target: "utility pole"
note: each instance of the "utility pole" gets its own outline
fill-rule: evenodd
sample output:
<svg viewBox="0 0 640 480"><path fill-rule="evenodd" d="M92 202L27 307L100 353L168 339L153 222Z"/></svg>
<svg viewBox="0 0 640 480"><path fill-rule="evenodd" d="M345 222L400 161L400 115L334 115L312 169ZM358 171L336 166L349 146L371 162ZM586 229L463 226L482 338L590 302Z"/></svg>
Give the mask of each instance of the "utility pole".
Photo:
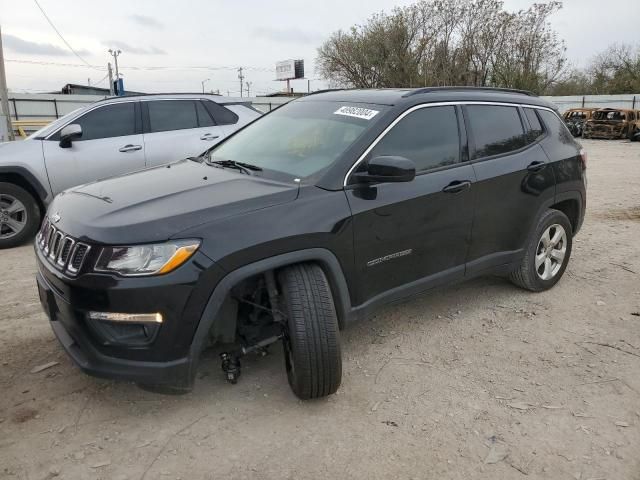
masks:
<svg viewBox="0 0 640 480"><path fill-rule="evenodd" d="M308 93L310 93L310 81L311 81L309 78L308 83Z"/></svg>
<svg viewBox="0 0 640 480"><path fill-rule="evenodd" d="M0 135L6 127L7 131L7 136L8 140L14 140L13 128L11 122L8 97L8 90L7 86L2 43L2 38L1 27L0 30L0 108L0 122L4 122L0 129ZM0 136L0 142L2 137Z"/></svg>
<svg viewBox="0 0 640 480"><path fill-rule="evenodd" d="M202 91L203 95L205 93L205 89L204 84L209 81L210 81L210 78L208 78L201 81L202 89Z"/></svg>
<svg viewBox="0 0 640 480"><path fill-rule="evenodd" d="M244 68L240 67L238 69L238 78L240 82L240 96L243 97L243 81L245 77L244 77L242 73L243 69Z"/></svg>
<svg viewBox="0 0 640 480"><path fill-rule="evenodd" d="M120 77L119 76L118 61L118 57L122 52L122 51L118 49L118 50L109 49L108 52L114 57L116 82L118 82L118 96L122 96L124 92L121 92L120 82L119 81Z"/></svg>
<svg viewBox="0 0 640 480"><path fill-rule="evenodd" d="M250 88L253 82L251 82L247 81L246 84L247 97L250 97Z"/></svg>
<svg viewBox="0 0 640 480"><path fill-rule="evenodd" d="M113 77L112 67L110 62L108 62L108 76L109 82L110 96L114 96L114 92Z"/></svg>

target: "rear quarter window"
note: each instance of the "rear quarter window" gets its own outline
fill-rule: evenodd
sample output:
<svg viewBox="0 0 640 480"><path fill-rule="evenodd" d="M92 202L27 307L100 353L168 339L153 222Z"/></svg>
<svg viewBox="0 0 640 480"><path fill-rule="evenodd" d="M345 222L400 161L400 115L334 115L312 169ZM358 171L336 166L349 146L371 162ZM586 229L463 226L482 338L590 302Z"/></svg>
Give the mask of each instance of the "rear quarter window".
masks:
<svg viewBox="0 0 640 480"><path fill-rule="evenodd" d="M204 103L207 109L215 121L217 125L231 125L237 123L239 119L238 115L226 108L212 101L205 101Z"/></svg>
<svg viewBox="0 0 640 480"><path fill-rule="evenodd" d="M564 143L569 143L574 144L575 142L571 134L565 125L555 113L547 110L539 110L539 114L545 126L551 137Z"/></svg>
<svg viewBox="0 0 640 480"><path fill-rule="evenodd" d="M524 112L528 122L527 143L531 143L535 142L538 138L542 136L544 132L544 130L535 109L529 108L523 108Z"/></svg>

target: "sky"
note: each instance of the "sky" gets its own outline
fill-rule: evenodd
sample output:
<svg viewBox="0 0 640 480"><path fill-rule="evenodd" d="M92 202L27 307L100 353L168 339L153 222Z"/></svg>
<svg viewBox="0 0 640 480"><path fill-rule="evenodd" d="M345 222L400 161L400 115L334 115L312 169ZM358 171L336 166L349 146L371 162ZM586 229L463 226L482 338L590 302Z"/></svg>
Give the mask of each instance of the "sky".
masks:
<svg viewBox="0 0 640 480"><path fill-rule="evenodd" d="M298 92L326 88L326 82L318 77L314 67L317 49L332 32L362 23L373 13L412 3L412 0L279 0L275 2L260 0L154 0L106 1L37 0L62 36L78 55L72 53L48 22L34 0L0 0L0 15L8 86L11 91L28 92L55 91L67 83L92 84L107 88L106 65L111 59L108 48L120 49L119 66L127 89L145 92L201 92L203 80L206 90L238 96L240 92L237 68L244 67L245 82L251 82L250 95L274 92L283 89L283 83L275 81L275 62L293 58L305 60L305 80L292 81L291 86ZM563 9L552 18L552 25L566 42L568 59L577 67L585 66L592 57L612 42L639 44L640 0L565 0ZM506 10L528 8L531 0L504 0Z"/></svg>

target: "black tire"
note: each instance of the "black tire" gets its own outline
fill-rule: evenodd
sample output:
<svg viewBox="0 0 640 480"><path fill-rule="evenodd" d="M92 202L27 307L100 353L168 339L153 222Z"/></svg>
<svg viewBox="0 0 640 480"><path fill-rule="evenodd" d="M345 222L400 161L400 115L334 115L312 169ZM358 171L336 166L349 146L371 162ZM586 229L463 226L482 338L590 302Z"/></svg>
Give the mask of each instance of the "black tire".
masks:
<svg viewBox="0 0 640 480"><path fill-rule="evenodd" d="M5 182L0 182L0 249L4 249L14 247L26 242L34 237L40 225L41 219L41 215L40 210L36 201L30 193L24 189L14 184ZM19 214L13 213L10 217L7 213L7 209L11 204L11 199L18 202L24 207ZM9 219L24 224L17 232L16 227L10 226L6 223Z"/></svg>
<svg viewBox="0 0 640 480"><path fill-rule="evenodd" d="M569 261L572 249L572 241L573 233L571 223L565 214L557 210L547 210L541 217L527 245L525 255L517 269L510 274L510 280L519 287L536 292L547 290L553 287L561 278ZM540 273L540 267L545 273L547 266L546 262L536 268L536 256L544 257L544 252L549 252L548 254L551 258L556 250L554 246L549 249L541 248L543 243L542 236L549 228L553 234L561 229L554 228L557 224L564 229L565 237L557 251L561 252L564 247L562 263L558 262L554 264L555 258L550 259L551 270L556 272L549 278L543 278ZM555 270L556 265L560 265L559 269Z"/></svg>
<svg viewBox="0 0 640 480"><path fill-rule="evenodd" d="M285 361L289 384L295 395L304 400L322 397L335 393L340 386L342 374L342 365L338 321L330 287L324 272L318 265L310 263L287 267L280 271L278 277L284 301L283 309L287 316L287 330L284 341Z"/></svg>
<svg viewBox="0 0 640 480"><path fill-rule="evenodd" d="M631 142L640 141L640 137L637 135L640 133L638 129L636 128L635 128L630 132L629 137L629 139Z"/></svg>

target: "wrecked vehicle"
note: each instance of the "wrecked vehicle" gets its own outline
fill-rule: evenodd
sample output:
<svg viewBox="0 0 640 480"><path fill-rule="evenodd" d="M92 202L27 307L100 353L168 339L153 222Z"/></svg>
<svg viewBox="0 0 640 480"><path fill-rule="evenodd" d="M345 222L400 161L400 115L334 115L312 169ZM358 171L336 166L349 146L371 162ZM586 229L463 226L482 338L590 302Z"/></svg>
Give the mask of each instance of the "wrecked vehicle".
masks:
<svg viewBox="0 0 640 480"><path fill-rule="evenodd" d="M591 118L593 113L597 109L581 108L574 108L566 111L563 115L563 119L569 130L574 137L581 137L583 131L585 122Z"/></svg>
<svg viewBox="0 0 640 480"><path fill-rule="evenodd" d="M238 382L243 354L264 354L271 344L282 344L288 381L295 395L305 400L335 393L342 379L340 330L383 305L441 286L487 274L503 274L519 287L536 292L551 289L561 278L571 257L572 241L583 221L586 203L586 155L570 134L552 104L531 94L497 89L449 88L332 91L312 94L290 102L232 134L198 157L66 190L53 199L35 244L39 296L56 337L76 364L88 374L133 381L149 389L191 390L202 353L209 344L225 350L220 357L224 377L231 383Z"/></svg>
<svg viewBox="0 0 640 480"><path fill-rule="evenodd" d="M640 111L628 109L620 109L604 108L596 110L592 115L592 118L585 122L582 136L583 138L616 139L633 138L638 129L638 118Z"/></svg>

